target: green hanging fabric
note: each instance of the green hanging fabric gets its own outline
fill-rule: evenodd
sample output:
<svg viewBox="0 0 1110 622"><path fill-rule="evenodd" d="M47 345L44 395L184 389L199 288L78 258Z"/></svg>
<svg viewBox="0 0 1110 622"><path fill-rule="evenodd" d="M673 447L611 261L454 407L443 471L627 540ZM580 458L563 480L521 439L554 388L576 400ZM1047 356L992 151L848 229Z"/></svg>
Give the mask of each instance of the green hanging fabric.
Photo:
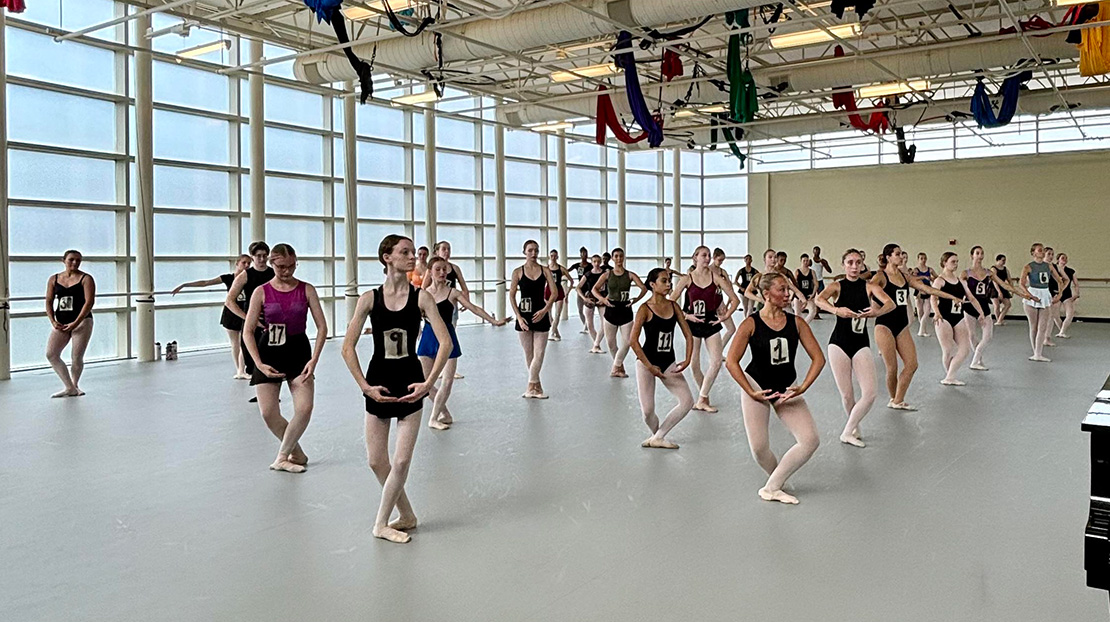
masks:
<svg viewBox="0 0 1110 622"><path fill-rule="evenodd" d="M744 68L744 56L740 47L751 43L753 36L749 33L733 33L729 38L727 60L727 73L729 81L730 105L730 119L734 122L745 123L754 120L758 109L758 102L755 81L750 71ZM750 27L747 9L725 13L726 24L745 28Z"/></svg>
<svg viewBox="0 0 1110 622"><path fill-rule="evenodd" d="M738 158L740 171L745 169L746 155L742 152L737 144L737 140L742 140L744 135L744 130L740 128L735 128L735 135L733 128L728 127L729 121L724 113L712 115L711 120L711 132L709 150L716 150L718 139L718 130L722 133L733 155Z"/></svg>

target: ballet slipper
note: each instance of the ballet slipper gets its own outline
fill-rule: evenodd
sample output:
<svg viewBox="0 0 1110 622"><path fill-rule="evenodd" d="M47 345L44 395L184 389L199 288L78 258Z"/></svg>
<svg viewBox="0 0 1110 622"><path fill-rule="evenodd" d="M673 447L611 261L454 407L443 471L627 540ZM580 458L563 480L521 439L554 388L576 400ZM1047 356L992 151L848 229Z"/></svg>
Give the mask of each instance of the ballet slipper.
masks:
<svg viewBox="0 0 1110 622"><path fill-rule="evenodd" d="M943 379L940 381L942 385L951 386L965 386L966 384L965 382L958 380Z"/></svg>
<svg viewBox="0 0 1110 622"><path fill-rule="evenodd" d="M73 397L78 395L77 391L78 390L74 389L65 388L51 395L51 398Z"/></svg>
<svg viewBox="0 0 1110 622"><path fill-rule="evenodd" d="M972 363L969 367L969 369L979 371L987 371L990 369L980 363Z"/></svg>
<svg viewBox="0 0 1110 622"><path fill-rule="evenodd" d="M434 419L430 420L428 426L433 429L440 430L449 430L450 426L433 418Z"/></svg>
<svg viewBox="0 0 1110 622"><path fill-rule="evenodd" d="M772 501L787 504L798 504L799 500L795 497L786 493L782 490L772 491L765 487L758 490L758 494L760 498L766 501Z"/></svg>
<svg viewBox="0 0 1110 622"><path fill-rule="evenodd" d="M718 409L710 404L706 398L699 398L695 405L693 407L694 410L702 411L708 413L714 413L718 412Z"/></svg>
<svg viewBox="0 0 1110 622"><path fill-rule="evenodd" d="M907 411L917 411L917 408L908 404L905 401L900 403L895 403L890 407L895 409Z"/></svg>
<svg viewBox="0 0 1110 622"><path fill-rule="evenodd" d="M1051 362L1051 359L1048 358L1043 356L1031 356L1028 360L1036 362Z"/></svg>
<svg viewBox="0 0 1110 622"><path fill-rule="evenodd" d="M309 462L307 455L303 451L297 448L288 456L288 461L296 465L307 466Z"/></svg>
<svg viewBox="0 0 1110 622"><path fill-rule="evenodd" d="M278 460L271 464L269 468L270 470L287 472L292 473L304 473L306 469L304 466L298 465L286 459L287 460Z"/></svg>
<svg viewBox="0 0 1110 622"><path fill-rule="evenodd" d="M395 530L405 532L416 529L417 525L417 521L416 517L399 517L398 519L388 524L388 527Z"/></svg>
<svg viewBox="0 0 1110 622"><path fill-rule="evenodd" d="M856 447L863 448L867 446L860 438L850 435L841 434L839 439L842 443L851 445Z"/></svg>
<svg viewBox="0 0 1110 622"><path fill-rule="evenodd" d="M374 537L386 540L395 543L403 544L411 541L411 538L408 534L388 526L380 529L375 528L372 533Z"/></svg>
<svg viewBox="0 0 1110 622"><path fill-rule="evenodd" d="M645 440L641 445L642 447L647 448L676 449L680 446L664 439L657 439L653 436Z"/></svg>

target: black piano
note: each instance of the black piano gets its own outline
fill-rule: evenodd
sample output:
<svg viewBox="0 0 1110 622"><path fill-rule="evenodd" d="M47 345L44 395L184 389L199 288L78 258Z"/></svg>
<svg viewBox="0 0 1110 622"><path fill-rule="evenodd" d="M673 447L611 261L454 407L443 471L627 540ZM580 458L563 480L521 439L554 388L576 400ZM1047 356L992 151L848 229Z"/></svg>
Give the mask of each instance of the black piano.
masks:
<svg viewBox="0 0 1110 622"><path fill-rule="evenodd" d="M1110 378L1108 378L1082 422L1082 430L1091 433L1091 492L1089 516L1085 532L1084 561L1088 587L1110 590Z"/></svg>

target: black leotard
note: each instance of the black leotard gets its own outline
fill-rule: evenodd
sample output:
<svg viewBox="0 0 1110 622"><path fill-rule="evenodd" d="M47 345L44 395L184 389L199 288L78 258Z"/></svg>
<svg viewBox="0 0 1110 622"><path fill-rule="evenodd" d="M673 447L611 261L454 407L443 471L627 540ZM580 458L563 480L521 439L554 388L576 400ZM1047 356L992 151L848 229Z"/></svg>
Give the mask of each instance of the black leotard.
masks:
<svg viewBox="0 0 1110 622"><path fill-rule="evenodd" d="M989 274L982 280L977 279L969 270L966 273L967 282L972 294L986 313L992 317L990 302L991 293L994 286ZM963 306L963 312L967 315L973 318L978 318L979 314L973 305L968 304Z"/></svg>
<svg viewBox="0 0 1110 622"><path fill-rule="evenodd" d="M525 269L521 267L521 272L518 284L520 298L518 306L522 318L531 331L540 332L548 332L551 326L550 313L546 314L538 322L533 322L533 315L545 306L546 302L544 292L547 282L542 272L538 279L530 279L527 275ZM517 331L523 332L518 322L515 326Z"/></svg>
<svg viewBox="0 0 1110 622"><path fill-rule="evenodd" d="M663 318L652 312L650 318L644 322L642 348L646 357L651 364L657 366L660 370L665 371L676 361L674 350L674 334L677 321L677 313L682 312L672 302L672 315L668 318Z"/></svg>
<svg viewBox="0 0 1110 622"><path fill-rule="evenodd" d="M938 308L942 318L955 328L963 318L963 308L966 301L966 293L961 282L951 283L947 281L944 277L940 277L943 283L939 289L960 299L960 302L956 302L943 298L939 298L938 303Z"/></svg>
<svg viewBox="0 0 1110 622"><path fill-rule="evenodd" d="M597 273L590 271L585 273L585 287L581 291L586 298L592 301L596 301L596 297L592 293L593 288L604 273L602 272Z"/></svg>
<svg viewBox="0 0 1110 622"><path fill-rule="evenodd" d="M816 286L815 281L815 274L812 269L807 275L801 275L800 269L796 276L797 284L798 289L808 298L812 297Z"/></svg>
<svg viewBox="0 0 1110 622"><path fill-rule="evenodd" d="M895 304L895 308L891 311L876 318L876 325L886 326L896 338L909 324L908 307L912 298L912 289L907 282L900 287L893 283L888 274L886 278L887 282L883 289Z"/></svg>
<svg viewBox="0 0 1110 622"><path fill-rule="evenodd" d="M1010 283L1010 276L1007 268L997 268L996 266L995 270L999 279L1008 284ZM996 289L1000 295L1001 298L1006 299L1012 299L1012 293L1008 290L1001 288L996 285Z"/></svg>
<svg viewBox="0 0 1110 622"><path fill-rule="evenodd" d="M850 359L860 350L869 347L869 341L866 318L847 318L837 317L836 322L829 341L830 345L837 345ZM840 281L840 292L835 303L835 307L844 307L855 312L859 312L869 307L869 297L867 291L867 282L860 278L854 281L845 278Z"/></svg>
<svg viewBox="0 0 1110 622"><path fill-rule="evenodd" d="M1064 270L1065 275L1069 280L1068 284L1064 289L1061 295L1060 301L1062 302L1073 297L1072 284L1075 278L1075 270L1069 267L1065 267Z"/></svg>
<svg viewBox="0 0 1110 622"><path fill-rule="evenodd" d="M252 296L255 290L271 280L275 277L274 271L270 266L260 271L253 268L253 266L249 266L245 271L247 275L245 283L242 290L242 295L248 308ZM255 363L244 345L242 348L245 369L248 374L253 374L255 367ZM247 335L241 335L241 339L245 343L246 338L253 338L257 344L263 333L263 329L261 324L256 328L255 335L251 336Z"/></svg>
<svg viewBox="0 0 1110 622"><path fill-rule="evenodd" d="M417 356L417 338L421 330L422 313L419 306L419 290L410 284L408 297L405 306L396 312L387 308L382 285L375 290L374 303L370 313L370 322L373 330L374 352L366 370L365 377L370 386L384 386L390 397L402 397L410 393L409 385L425 381L423 370ZM383 419L404 417L422 410L423 398L412 403L398 402L378 402L367 396L365 400L366 412Z"/></svg>
<svg viewBox="0 0 1110 622"><path fill-rule="evenodd" d="M62 275L56 275L53 289L54 303L54 316L56 321L62 324L70 324L76 320L86 301L83 283L86 274L82 274L78 282L70 286L61 285L58 278ZM91 312L85 317L91 317Z"/></svg>
<svg viewBox="0 0 1110 622"><path fill-rule="evenodd" d="M749 342L751 359L745 370L758 384L761 389L783 392L794 383L797 377L795 362L796 353L799 341L799 334L797 323L802 320L793 315L787 314L785 326L777 331L769 327L758 312L752 315L754 322L754 330Z"/></svg>
<svg viewBox="0 0 1110 622"><path fill-rule="evenodd" d="M220 325L229 330L238 332L243 330L244 320L234 313L225 305L222 310ZM248 300L244 291L240 292L235 302L238 307L246 314L247 309L246 305ZM235 276L231 274L224 274L219 277L226 290L230 290L234 280Z"/></svg>
<svg viewBox="0 0 1110 622"><path fill-rule="evenodd" d="M751 268L750 270L746 268L742 268L740 271L741 281L741 289L745 290L751 282L754 275L758 272L755 268Z"/></svg>

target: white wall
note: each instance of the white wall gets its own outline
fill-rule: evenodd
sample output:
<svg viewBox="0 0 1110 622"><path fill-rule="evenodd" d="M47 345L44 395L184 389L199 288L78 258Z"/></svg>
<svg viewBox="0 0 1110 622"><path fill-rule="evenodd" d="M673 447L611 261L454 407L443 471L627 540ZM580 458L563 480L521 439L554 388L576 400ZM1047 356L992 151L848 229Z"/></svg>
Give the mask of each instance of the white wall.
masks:
<svg viewBox="0 0 1110 622"><path fill-rule="evenodd" d="M897 243L914 256L924 250L935 269L943 251L958 252L962 268L968 266L971 246L982 245L991 263L997 253L1006 253L1011 273L1018 275L1029 258L1029 246L1038 241L1067 253L1080 278L1110 278L1110 156L1105 152L1088 152L792 172L750 175L749 182L749 238L753 256L768 247L789 252L789 265L796 266L798 256L818 244L835 269L845 248L856 247L866 250L870 267L877 266L877 254L886 243ZM1079 315L1110 318L1110 287L1105 283L1083 283Z"/></svg>

